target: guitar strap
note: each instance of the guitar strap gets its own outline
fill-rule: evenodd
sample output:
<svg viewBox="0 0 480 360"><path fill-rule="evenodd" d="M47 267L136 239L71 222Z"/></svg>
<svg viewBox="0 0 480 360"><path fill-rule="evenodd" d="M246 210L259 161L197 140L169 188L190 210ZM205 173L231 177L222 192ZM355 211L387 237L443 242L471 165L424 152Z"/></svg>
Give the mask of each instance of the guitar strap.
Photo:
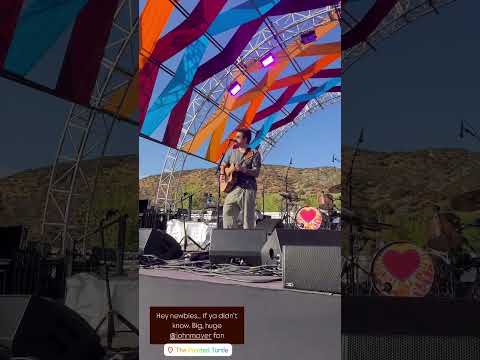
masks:
<svg viewBox="0 0 480 360"><path fill-rule="evenodd" d="M248 156L253 150L251 148L247 148L247 149L244 154L243 154L241 159L239 163L240 164L242 164L245 159L248 159L247 155Z"/></svg>

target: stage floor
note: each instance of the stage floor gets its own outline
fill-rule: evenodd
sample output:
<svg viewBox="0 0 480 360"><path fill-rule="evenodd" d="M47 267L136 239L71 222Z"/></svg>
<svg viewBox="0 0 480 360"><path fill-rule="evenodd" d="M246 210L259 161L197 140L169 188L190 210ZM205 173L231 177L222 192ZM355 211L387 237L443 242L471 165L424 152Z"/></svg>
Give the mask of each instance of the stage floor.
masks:
<svg viewBox="0 0 480 360"><path fill-rule="evenodd" d="M281 281L251 283L237 280L252 280L251 276L236 277L232 279L210 277L206 275L175 270L159 269L140 269L139 313L140 339L140 359L145 360L156 360L164 358L162 345L150 345L150 332L149 309L153 306L219 306L242 306L245 310L245 345L234 345L231 359L240 360L289 360L293 359L310 360L341 360L341 296L311 292L283 289ZM268 281L269 277L254 277L259 281Z"/></svg>

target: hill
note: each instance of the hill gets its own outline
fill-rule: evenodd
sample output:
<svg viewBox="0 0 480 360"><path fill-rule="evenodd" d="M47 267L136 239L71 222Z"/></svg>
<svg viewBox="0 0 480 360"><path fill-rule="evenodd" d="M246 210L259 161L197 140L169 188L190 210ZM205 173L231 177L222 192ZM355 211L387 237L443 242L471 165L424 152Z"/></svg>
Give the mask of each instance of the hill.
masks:
<svg viewBox="0 0 480 360"><path fill-rule="evenodd" d="M290 168L288 174L288 189L295 192L303 199L302 204L316 204L318 194L332 186L340 183L341 179L341 173L340 169L331 167L320 167L318 168ZM261 194L263 188L265 193L265 211L279 211L281 206L281 198L278 193L285 190L285 178L287 167L275 165L263 165L261 173L257 181L258 186L257 201L259 210L261 207ZM215 169L197 169L184 171L181 177L179 177L183 192L189 192L194 193L194 208L202 208L203 193L212 193L215 197L217 193L217 184L216 180ZM140 179L139 192L140 190L140 198L145 199L153 200L156 192L159 176L155 175ZM180 174L175 174L176 179Z"/></svg>
<svg viewBox="0 0 480 360"><path fill-rule="evenodd" d="M0 179L0 226L17 225L22 224L28 228L30 240L41 240L41 224L50 177L51 167L44 167L35 169L26 170ZM128 224L127 243L130 249L137 249L137 218L138 204L137 200L138 192L138 161L136 156L124 156L120 157L108 157L103 159L97 186L97 194L93 206L93 212L98 218L103 216L108 208L116 208L129 215ZM71 217L83 217L87 208L84 197L74 197ZM95 172L97 160L88 160L84 162L83 167L86 177L90 178ZM86 190L81 182L77 182L77 193L85 194ZM55 234L49 233L42 237L50 240ZM107 240L114 237L113 233L107 235ZM93 221L91 225L95 225L97 221ZM65 170L65 164L61 167Z"/></svg>
<svg viewBox="0 0 480 360"><path fill-rule="evenodd" d="M354 166L352 186L353 210L366 217L373 217L396 226L393 231L386 231L382 233L382 237L387 240L398 241L411 241L422 244L429 235L429 224L432 217L434 204L440 206L441 210L456 213L464 223L469 223L474 219L480 217L480 212L465 213L452 211L450 204L451 199L463 193L479 189L480 167L480 153L471 152L460 149L428 149L411 152L380 152L365 150L360 151ZM345 148L342 152L342 163L344 174L349 172L352 153L351 149ZM480 243L480 235L477 229L472 229L467 234L471 240ZM348 208L348 203L344 201L343 205ZM346 187L346 177L342 183Z"/></svg>

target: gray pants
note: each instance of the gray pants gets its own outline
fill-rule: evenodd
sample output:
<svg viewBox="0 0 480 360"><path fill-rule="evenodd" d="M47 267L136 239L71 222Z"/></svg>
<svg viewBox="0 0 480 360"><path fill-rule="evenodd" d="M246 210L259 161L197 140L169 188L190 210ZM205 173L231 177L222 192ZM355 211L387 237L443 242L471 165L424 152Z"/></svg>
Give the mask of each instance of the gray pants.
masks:
<svg viewBox="0 0 480 360"><path fill-rule="evenodd" d="M238 228L240 220L243 220L243 229L254 229L256 224L256 216L255 212L256 206L256 190L244 189L237 186L226 196L223 207L223 227L226 229ZM242 219L238 219L241 212L242 214Z"/></svg>

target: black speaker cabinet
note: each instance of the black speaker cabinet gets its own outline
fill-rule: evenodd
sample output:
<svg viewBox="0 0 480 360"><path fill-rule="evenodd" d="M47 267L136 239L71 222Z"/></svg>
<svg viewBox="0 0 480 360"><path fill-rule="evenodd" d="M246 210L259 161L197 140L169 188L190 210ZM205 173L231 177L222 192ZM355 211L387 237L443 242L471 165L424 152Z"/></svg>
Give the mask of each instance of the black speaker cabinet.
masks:
<svg viewBox="0 0 480 360"><path fill-rule="evenodd" d="M30 357L40 360L79 360L90 359L94 360L103 358L104 352L97 335L87 322L72 310L57 302L34 296L6 295L0 297L0 347L6 356L25 357Z"/></svg>
<svg viewBox="0 0 480 360"><path fill-rule="evenodd" d="M478 329L480 318L479 304L469 300L426 297L427 298L410 298L367 296L352 297L342 296L342 360L471 360L480 359L480 333Z"/></svg>
<svg viewBox="0 0 480 360"><path fill-rule="evenodd" d="M142 252L146 255L154 255L162 259L169 260L173 259L177 259L182 256L183 252L180 245L173 237L166 233L166 231L157 229L140 229L139 234L139 238L140 242L144 242L145 246ZM149 237L145 242L145 236Z"/></svg>
<svg viewBox="0 0 480 360"><path fill-rule="evenodd" d="M334 293L341 293L340 279L341 275L341 232L333 231L287 230L281 229L277 229L272 237L274 245L278 244L282 250L283 286L287 288ZM278 251L278 247L274 252L274 257Z"/></svg>
<svg viewBox="0 0 480 360"><path fill-rule="evenodd" d="M273 265L277 263L273 248L267 240L267 232L262 229L249 230L237 229L217 229L212 232L210 251L210 262L216 264L242 263L246 265L254 266L265 265Z"/></svg>

